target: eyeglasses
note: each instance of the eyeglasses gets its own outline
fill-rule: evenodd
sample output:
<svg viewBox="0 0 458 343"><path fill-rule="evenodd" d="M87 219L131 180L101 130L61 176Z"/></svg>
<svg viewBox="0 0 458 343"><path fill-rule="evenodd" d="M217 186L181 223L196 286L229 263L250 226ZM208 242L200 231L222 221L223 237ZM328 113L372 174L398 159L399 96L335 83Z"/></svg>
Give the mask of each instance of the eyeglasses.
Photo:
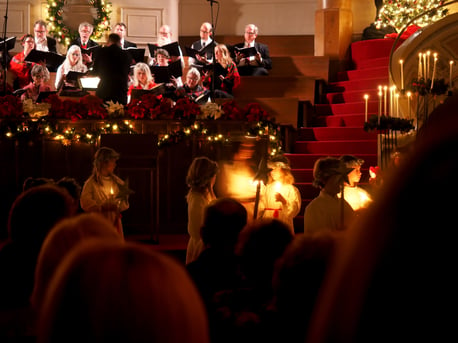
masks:
<svg viewBox="0 0 458 343"><path fill-rule="evenodd" d="M200 32L205 33L209 33L212 31L200 30Z"/></svg>
<svg viewBox="0 0 458 343"><path fill-rule="evenodd" d="M47 31L43 30L35 30L36 33L44 33Z"/></svg>
<svg viewBox="0 0 458 343"><path fill-rule="evenodd" d="M169 34L171 33L169 32L160 31L159 33L164 35Z"/></svg>
<svg viewBox="0 0 458 343"><path fill-rule="evenodd" d="M246 30L245 34L253 35L257 34L254 32L247 32Z"/></svg>

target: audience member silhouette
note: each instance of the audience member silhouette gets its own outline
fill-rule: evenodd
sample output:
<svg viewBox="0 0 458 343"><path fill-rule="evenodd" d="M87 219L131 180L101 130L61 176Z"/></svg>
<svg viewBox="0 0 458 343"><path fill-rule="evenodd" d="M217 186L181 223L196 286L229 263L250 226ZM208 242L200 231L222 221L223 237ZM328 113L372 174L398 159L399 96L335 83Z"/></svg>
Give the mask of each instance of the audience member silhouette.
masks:
<svg viewBox="0 0 458 343"><path fill-rule="evenodd" d="M205 248L195 261L191 262L187 266L188 271L196 284L208 309L211 306L214 294L219 291L236 287L239 279L237 269L237 262L234 250L240 232L247 223L247 211L241 203L232 198L222 198L213 201L206 207L203 224L201 231L201 235Z"/></svg>
<svg viewBox="0 0 458 343"><path fill-rule="evenodd" d="M20 194L13 203L9 212L8 225L9 239L0 251L0 273L2 277L0 284L0 308L28 307L29 299L33 286L33 278L36 261L41 245L49 230L60 220L74 214L71 199L67 192L54 185L43 185L34 187Z"/></svg>
<svg viewBox="0 0 458 343"><path fill-rule="evenodd" d="M270 321L267 326L269 335L273 340L294 343L304 343L307 330L307 326L322 284L332 257L342 236L342 232L334 231L324 231L312 234L297 235L276 264L273 276L273 283L274 295L272 305L272 316L269 317Z"/></svg>
<svg viewBox="0 0 458 343"><path fill-rule="evenodd" d="M204 306L197 290L183 266L171 257L138 244L93 239L80 244L67 255L59 266L52 280L39 317L37 328L38 343L69 342L142 342L171 343L185 342L192 343L209 343L208 324Z"/></svg>
<svg viewBox="0 0 458 343"><path fill-rule="evenodd" d="M236 253L239 257L241 280L239 288L218 292L215 296L215 305L216 309L211 328L213 342L240 342L269 341L266 318L273 294L272 289L272 279L274 266L294 237L287 224L276 219L258 219L246 226L240 233L236 249Z"/></svg>
<svg viewBox="0 0 458 343"><path fill-rule="evenodd" d="M31 297L31 304L35 311L39 311L50 282L60 263L71 250L80 243L92 238L98 238L106 240L123 241L122 237L117 231L112 223L98 213L84 213L71 218L65 219L56 224L50 231L43 243L37 261L35 272L35 279L33 291Z"/></svg>
<svg viewBox="0 0 458 343"><path fill-rule="evenodd" d="M435 109L418 133L413 148L406 158L386 175L384 182L372 205L351 230L347 232L341 248L337 253L317 303L310 327L307 343L334 342L376 342L455 341L457 337L453 315L457 283L454 273L457 258L456 241L454 237L454 224L456 220L456 203L447 199L458 191L457 175L458 171L458 96L454 95Z"/></svg>

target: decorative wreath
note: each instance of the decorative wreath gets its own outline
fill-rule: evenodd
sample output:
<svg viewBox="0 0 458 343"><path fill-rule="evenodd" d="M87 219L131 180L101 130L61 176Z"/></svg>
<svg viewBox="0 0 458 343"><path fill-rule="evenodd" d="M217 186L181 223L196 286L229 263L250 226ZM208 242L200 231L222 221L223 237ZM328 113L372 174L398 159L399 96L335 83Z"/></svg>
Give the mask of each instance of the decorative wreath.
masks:
<svg viewBox="0 0 458 343"><path fill-rule="evenodd" d="M76 39L79 35L78 30L73 30L66 26L63 19L63 8L66 4L67 0L48 0L47 10L48 8L48 31L58 42L68 46L72 40ZM88 3L96 9L97 16L93 21L94 30L92 36L96 40L102 38L104 32L111 30L109 24L111 11L111 2L106 2L103 0L88 0Z"/></svg>

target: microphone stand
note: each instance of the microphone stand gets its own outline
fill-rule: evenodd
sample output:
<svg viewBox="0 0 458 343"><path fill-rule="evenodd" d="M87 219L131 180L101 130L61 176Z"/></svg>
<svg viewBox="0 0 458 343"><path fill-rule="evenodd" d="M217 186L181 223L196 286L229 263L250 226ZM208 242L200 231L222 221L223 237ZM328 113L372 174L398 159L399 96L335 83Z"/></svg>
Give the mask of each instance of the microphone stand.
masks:
<svg viewBox="0 0 458 343"><path fill-rule="evenodd" d="M7 0L6 2L6 6L4 19L3 38L3 50L2 54L3 74L3 89L2 93L6 95L7 83L7 61L8 61L7 57L8 51L6 39L7 32L7 28L8 12L9 1Z"/></svg>
<svg viewBox="0 0 458 343"><path fill-rule="evenodd" d="M213 102L215 99L215 79L216 75L215 74L216 68L215 47L215 39L216 25L217 19L216 20L214 19L213 10L213 5L214 3L218 4L217 16L215 17L218 18L219 8L219 2L214 0L206 0L210 2L211 13L212 35L212 39L210 43L212 46L211 52L212 64L212 72L211 76L210 93L210 97Z"/></svg>

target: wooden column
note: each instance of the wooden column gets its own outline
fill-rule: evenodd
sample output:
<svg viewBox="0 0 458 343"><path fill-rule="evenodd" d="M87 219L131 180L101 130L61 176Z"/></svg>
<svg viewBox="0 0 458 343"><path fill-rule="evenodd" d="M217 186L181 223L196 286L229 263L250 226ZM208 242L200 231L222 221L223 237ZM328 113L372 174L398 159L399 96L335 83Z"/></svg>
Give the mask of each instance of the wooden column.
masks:
<svg viewBox="0 0 458 343"><path fill-rule="evenodd" d="M351 6L351 0L317 0L318 4L315 16L315 56L327 56L333 59L343 60L344 59L352 38L353 24Z"/></svg>

